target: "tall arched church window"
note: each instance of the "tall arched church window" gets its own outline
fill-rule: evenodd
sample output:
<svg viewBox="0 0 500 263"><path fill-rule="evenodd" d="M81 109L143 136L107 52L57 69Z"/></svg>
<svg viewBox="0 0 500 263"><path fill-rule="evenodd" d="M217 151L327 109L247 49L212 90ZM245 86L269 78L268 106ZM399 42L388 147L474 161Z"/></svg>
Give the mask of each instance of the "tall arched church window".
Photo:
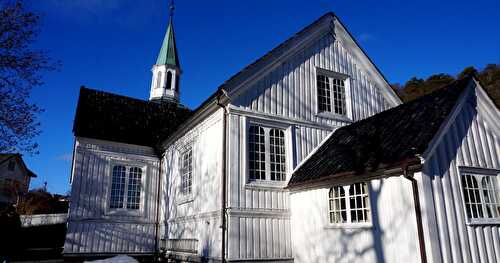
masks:
<svg viewBox="0 0 500 263"><path fill-rule="evenodd" d="M158 72L157 76L157 80L155 81L157 81L156 88L161 88L162 79L163 75L162 72Z"/></svg>
<svg viewBox="0 0 500 263"><path fill-rule="evenodd" d="M171 89L173 88L171 84L172 84L172 73L169 71L168 70L166 77L166 89Z"/></svg>

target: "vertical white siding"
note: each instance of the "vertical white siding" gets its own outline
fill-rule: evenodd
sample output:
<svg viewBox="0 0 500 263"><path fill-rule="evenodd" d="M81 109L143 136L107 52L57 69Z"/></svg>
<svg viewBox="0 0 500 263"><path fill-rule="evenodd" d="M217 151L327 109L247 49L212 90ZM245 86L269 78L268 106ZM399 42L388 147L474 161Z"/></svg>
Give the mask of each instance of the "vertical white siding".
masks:
<svg viewBox="0 0 500 263"><path fill-rule="evenodd" d="M431 206L435 212L430 214L428 220L431 228L436 230L438 240L431 239L427 242L437 242L433 245L439 248L434 250L433 258L438 262L500 262L500 250L499 233L500 229L498 225L467 225L461 185L461 179L458 168L460 166L465 166L500 169L500 141L497 135L477 112L475 96L471 96L437 147L436 151L426 163L423 173L430 176L430 182L428 186L431 190L427 204Z"/></svg>
<svg viewBox="0 0 500 263"><path fill-rule="evenodd" d="M164 178L166 179L163 183L164 189L163 198L164 198L161 212L165 229L163 236L167 239L198 239L198 255L210 258L220 258L221 244L220 216L221 206L221 179L222 137L223 125L222 118L223 114L222 110L218 110L174 141L166 150L164 160ZM186 197L180 192L181 172L180 157L186 147L192 147L193 161L192 186L192 193L191 197Z"/></svg>
<svg viewBox="0 0 500 263"><path fill-rule="evenodd" d="M82 138L77 138L73 175L68 223L68 229L65 242L64 253L70 254L75 253L154 253L155 226L158 178L158 159L154 156L151 148L138 146L119 144L111 142L93 140ZM146 166L146 171L143 175L143 180L141 196L142 201L140 211L136 214L113 214L108 209L111 184L111 163L116 161L125 162L135 165Z"/></svg>
<svg viewBox="0 0 500 263"><path fill-rule="evenodd" d="M316 67L348 75L349 79L348 102L351 106L350 116L352 121L361 120L386 109L388 104L373 80L369 78L364 65L352 56L351 51L345 48L340 41L334 41L330 35L324 35L270 71L257 78L246 91L231 99L231 104L236 107L229 119L229 173L228 206L230 207L229 224L228 258L232 260L265 259L276 258L287 259L292 257L289 207L290 203L288 191L279 188L254 186L248 183L246 167L246 119L262 120L271 124L275 122L292 128L288 140L291 145L291 153L287 156L294 159L293 166L288 168L289 172L313 151L332 130L348 124L349 121L339 118L326 118L317 115Z"/></svg>
<svg viewBox="0 0 500 263"><path fill-rule="evenodd" d="M232 103L245 109L286 117L333 125L337 125L335 120L318 116L317 107L316 68L320 68L348 75L350 86L348 101L352 106L352 120L356 121L370 116L385 109L387 104L380 91L381 87L376 86L374 81L370 80L363 65L352 57L350 53L339 41L334 41L328 33L317 41L311 46L303 50L270 72L265 74L244 93L233 99Z"/></svg>

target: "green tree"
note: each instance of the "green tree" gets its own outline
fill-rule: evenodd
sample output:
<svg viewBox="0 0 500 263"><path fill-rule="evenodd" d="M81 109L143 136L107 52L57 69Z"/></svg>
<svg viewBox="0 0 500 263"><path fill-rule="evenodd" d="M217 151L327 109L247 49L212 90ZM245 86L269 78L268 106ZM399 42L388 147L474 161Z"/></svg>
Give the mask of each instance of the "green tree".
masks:
<svg viewBox="0 0 500 263"><path fill-rule="evenodd" d="M456 78L448 74L443 73L431 75L425 80L414 77L407 81L403 86L396 84L390 85L396 89L398 93L404 102L410 101L434 91L447 85L456 79L459 79L469 75L474 75L479 81L481 85L492 99L496 105L500 108L500 65L496 64L488 64L483 70L479 71L475 68L471 66L467 67L461 72L457 76Z"/></svg>

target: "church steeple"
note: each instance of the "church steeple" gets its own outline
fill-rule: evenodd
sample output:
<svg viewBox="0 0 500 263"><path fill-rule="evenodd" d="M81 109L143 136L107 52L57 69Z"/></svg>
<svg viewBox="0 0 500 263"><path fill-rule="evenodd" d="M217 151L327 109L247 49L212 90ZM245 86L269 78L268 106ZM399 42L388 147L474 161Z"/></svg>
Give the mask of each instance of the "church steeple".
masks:
<svg viewBox="0 0 500 263"><path fill-rule="evenodd" d="M153 72L150 96L150 100L169 100L179 103L179 83L181 71L175 40L173 22L173 17L174 5L172 0L170 7L170 13L169 22L165 36L155 65L153 65L152 74Z"/></svg>

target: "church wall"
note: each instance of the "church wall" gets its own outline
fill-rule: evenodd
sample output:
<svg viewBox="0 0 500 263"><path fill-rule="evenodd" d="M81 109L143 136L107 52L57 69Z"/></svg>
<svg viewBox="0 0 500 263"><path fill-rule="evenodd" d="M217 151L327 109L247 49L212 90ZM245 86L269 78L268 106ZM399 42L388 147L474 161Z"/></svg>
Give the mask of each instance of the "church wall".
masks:
<svg viewBox="0 0 500 263"><path fill-rule="evenodd" d="M292 119L298 119L318 123L337 126L347 124L349 120L354 121L363 119L388 108L393 103L388 103L381 90L388 88L377 85L375 80L368 75L366 65L361 61L357 60L345 42L339 36L335 41L329 33L325 32L322 36L312 43L309 47L302 49L295 54L264 74L245 88L245 92L233 98L233 104L244 109L266 113ZM348 102L348 119L320 114L317 105L316 73L319 68L347 75L346 97Z"/></svg>
<svg viewBox="0 0 500 263"><path fill-rule="evenodd" d="M369 184L369 191L371 223L362 225L329 225L329 188L323 188L290 193L292 240L294 262L325 262L403 262L414 263L421 262L419 251L411 183L402 176L371 180Z"/></svg>
<svg viewBox="0 0 500 263"><path fill-rule="evenodd" d="M77 137L75 145L70 204L68 222L68 229L64 249L64 254L134 253L154 253L156 208L157 202L158 159L154 156L152 148ZM111 173L113 164L120 164L138 166L143 168L141 199L140 208L136 210L117 211L109 209L111 182Z"/></svg>
<svg viewBox="0 0 500 263"><path fill-rule="evenodd" d="M291 260L293 257L292 232L301 230L290 226L290 203L289 192L284 189L286 182L281 185L269 185L250 182L248 176L247 133L250 122L261 123L265 126L276 126L286 129L288 180L293 169L301 162L335 129L370 116L395 105L387 100L381 89L387 88L375 84L381 83L380 79L375 80L368 72L368 65L354 55L352 43L346 40L345 32L337 29L338 38L334 41L328 31L319 36L306 47L292 53L270 70L261 74L246 86L241 86L242 92L230 90L230 94L237 94L231 98L229 124L228 208L228 259L245 261L269 259ZM317 68L331 71L347 75L346 97L348 114L344 116L327 116L318 113L316 81Z"/></svg>
<svg viewBox="0 0 500 263"><path fill-rule="evenodd" d="M491 169L498 174L493 177L497 184L500 176L500 131L492 123L485 112L485 108L491 111L499 111L493 106L485 106L484 101L476 88L467 98L464 105L439 142L430 158L425 161L424 174L420 180L420 186L423 193L421 200L425 210L426 242L429 255L429 262L500 262L500 228L498 223L488 224L471 223L467 217L464 201L464 197L461 167L485 168Z"/></svg>
<svg viewBox="0 0 500 263"><path fill-rule="evenodd" d="M163 196L164 196L161 214L164 216L163 223L164 228L162 232L167 239L197 239L197 255L209 257L220 257L221 243L220 219L221 199L222 140L223 114L222 110L217 110L168 146L163 161L165 174L161 179L165 178ZM192 148L193 157L192 194L187 197L180 192L181 174L182 170L180 161L181 155L188 147Z"/></svg>
<svg viewBox="0 0 500 263"><path fill-rule="evenodd" d="M229 119L229 152L230 150L228 173L228 212L229 216L228 225L228 259L237 260L268 259L272 258L281 259L292 259L290 218L288 190L283 189L286 184L286 180L277 185L257 184L248 180L247 153L247 145L246 134L249 122L261 123L286 129L286 150L288 173L324 139L330 133L326 128L303 126L266 117L250 116L237 113L231 113Z"/></svg>

